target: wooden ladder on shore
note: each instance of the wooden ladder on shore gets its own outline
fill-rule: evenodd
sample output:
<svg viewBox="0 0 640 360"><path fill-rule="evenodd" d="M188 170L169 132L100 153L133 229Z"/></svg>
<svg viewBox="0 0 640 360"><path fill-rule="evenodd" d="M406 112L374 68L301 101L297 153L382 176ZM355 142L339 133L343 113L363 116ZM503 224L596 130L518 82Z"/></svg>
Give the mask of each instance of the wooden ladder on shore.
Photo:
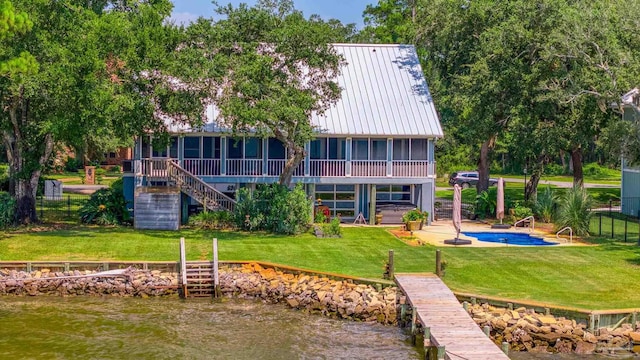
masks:
<svg viewBox="0 0 640 360"><path fill-rule="evenodd" d="M180 271L179 284L182 298L207 297L220 297L217 245L217 239L213 238L213 261L209 262L208 261L188 262L186 260L185 241L183 237L180 240Z"/></svg>

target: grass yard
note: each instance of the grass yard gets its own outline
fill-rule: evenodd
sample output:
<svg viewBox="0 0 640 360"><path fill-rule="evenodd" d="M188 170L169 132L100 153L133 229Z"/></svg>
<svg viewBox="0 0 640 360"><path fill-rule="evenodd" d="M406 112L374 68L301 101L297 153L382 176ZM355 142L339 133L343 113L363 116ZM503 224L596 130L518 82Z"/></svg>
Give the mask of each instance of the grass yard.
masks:
<svg viewBox="0 0 640 360"><path fill-rule="evenodd" d="M189 260L211 259L211 237L219 237L220 260L251 260L272 262L314 270L371 278L381 278L384 263L391 248L395 251L396 272L433 272L436 248L431 246L411 246L397 239L382 228L362 227L345 227L343 239L318 239L311 235L285 236L233 233L226 232L208 233L187 229L178 232L158 231L137 231L127 228L71 227L67 229L47 231L22 231L0 235L0 260L178 260L179 237L187 238L187 256ZM485 295L546 302L553 304L591 309L640 308L640 246L599 239L600 246L536 248L513 247L497 248L441 248L447 264L445 282L454 290Z"/></svg>

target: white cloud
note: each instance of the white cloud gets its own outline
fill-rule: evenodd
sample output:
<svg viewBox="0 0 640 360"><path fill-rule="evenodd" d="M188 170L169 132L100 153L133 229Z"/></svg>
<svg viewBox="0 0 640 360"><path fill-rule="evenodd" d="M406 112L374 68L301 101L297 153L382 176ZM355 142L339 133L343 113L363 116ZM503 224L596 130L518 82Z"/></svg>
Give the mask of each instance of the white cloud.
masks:
<svg viewBox="0 0 640 360"><path fill-rule="evenodd" d="M187 25L196 20L197 20L200 15L188 12L173 12L169 20L177 25Z"/></svg>

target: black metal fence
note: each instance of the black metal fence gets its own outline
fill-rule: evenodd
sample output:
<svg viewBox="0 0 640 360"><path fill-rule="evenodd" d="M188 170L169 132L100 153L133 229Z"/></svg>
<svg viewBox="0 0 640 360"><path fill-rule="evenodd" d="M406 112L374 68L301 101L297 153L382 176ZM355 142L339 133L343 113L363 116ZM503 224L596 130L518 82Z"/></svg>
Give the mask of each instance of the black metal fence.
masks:
<svg viewBox="0 0 640 360"><path fill-rule="evenodd" d="M612 207L608 209L600 209L594 212L592 215L590 223L590 235L595 236L606 237L626 242L637 242L640 246L640 220L638 217L626 215L620 212L619 208L614 208Z"/></svg>
<svg viewBox="0 0 640 360"><path fill-rule="evenodd" d="M79 194L64 194L60 196L38 196L36 203L36 207L37 215L41 221L50 222L78 222L80 218L79 210L89 199L91 195Z"/></svg>

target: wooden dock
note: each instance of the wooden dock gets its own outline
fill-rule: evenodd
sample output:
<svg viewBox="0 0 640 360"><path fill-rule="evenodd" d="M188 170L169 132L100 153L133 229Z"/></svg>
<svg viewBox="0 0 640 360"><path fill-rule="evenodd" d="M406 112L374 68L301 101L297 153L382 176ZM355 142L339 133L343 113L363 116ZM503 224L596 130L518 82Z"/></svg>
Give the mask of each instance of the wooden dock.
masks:
<svg viewBox="0 0 640 360"><path fill-rule="evenodd" d="M444 347L444 357L439 356L438 358L457 360L457 359L492 360L509 359L478 326L463 308L449 288L436 276L432 274L395 274L395 280L398 286L407 297L407 301L414 311L415 319L425 328L425 346Z"/></svg>

